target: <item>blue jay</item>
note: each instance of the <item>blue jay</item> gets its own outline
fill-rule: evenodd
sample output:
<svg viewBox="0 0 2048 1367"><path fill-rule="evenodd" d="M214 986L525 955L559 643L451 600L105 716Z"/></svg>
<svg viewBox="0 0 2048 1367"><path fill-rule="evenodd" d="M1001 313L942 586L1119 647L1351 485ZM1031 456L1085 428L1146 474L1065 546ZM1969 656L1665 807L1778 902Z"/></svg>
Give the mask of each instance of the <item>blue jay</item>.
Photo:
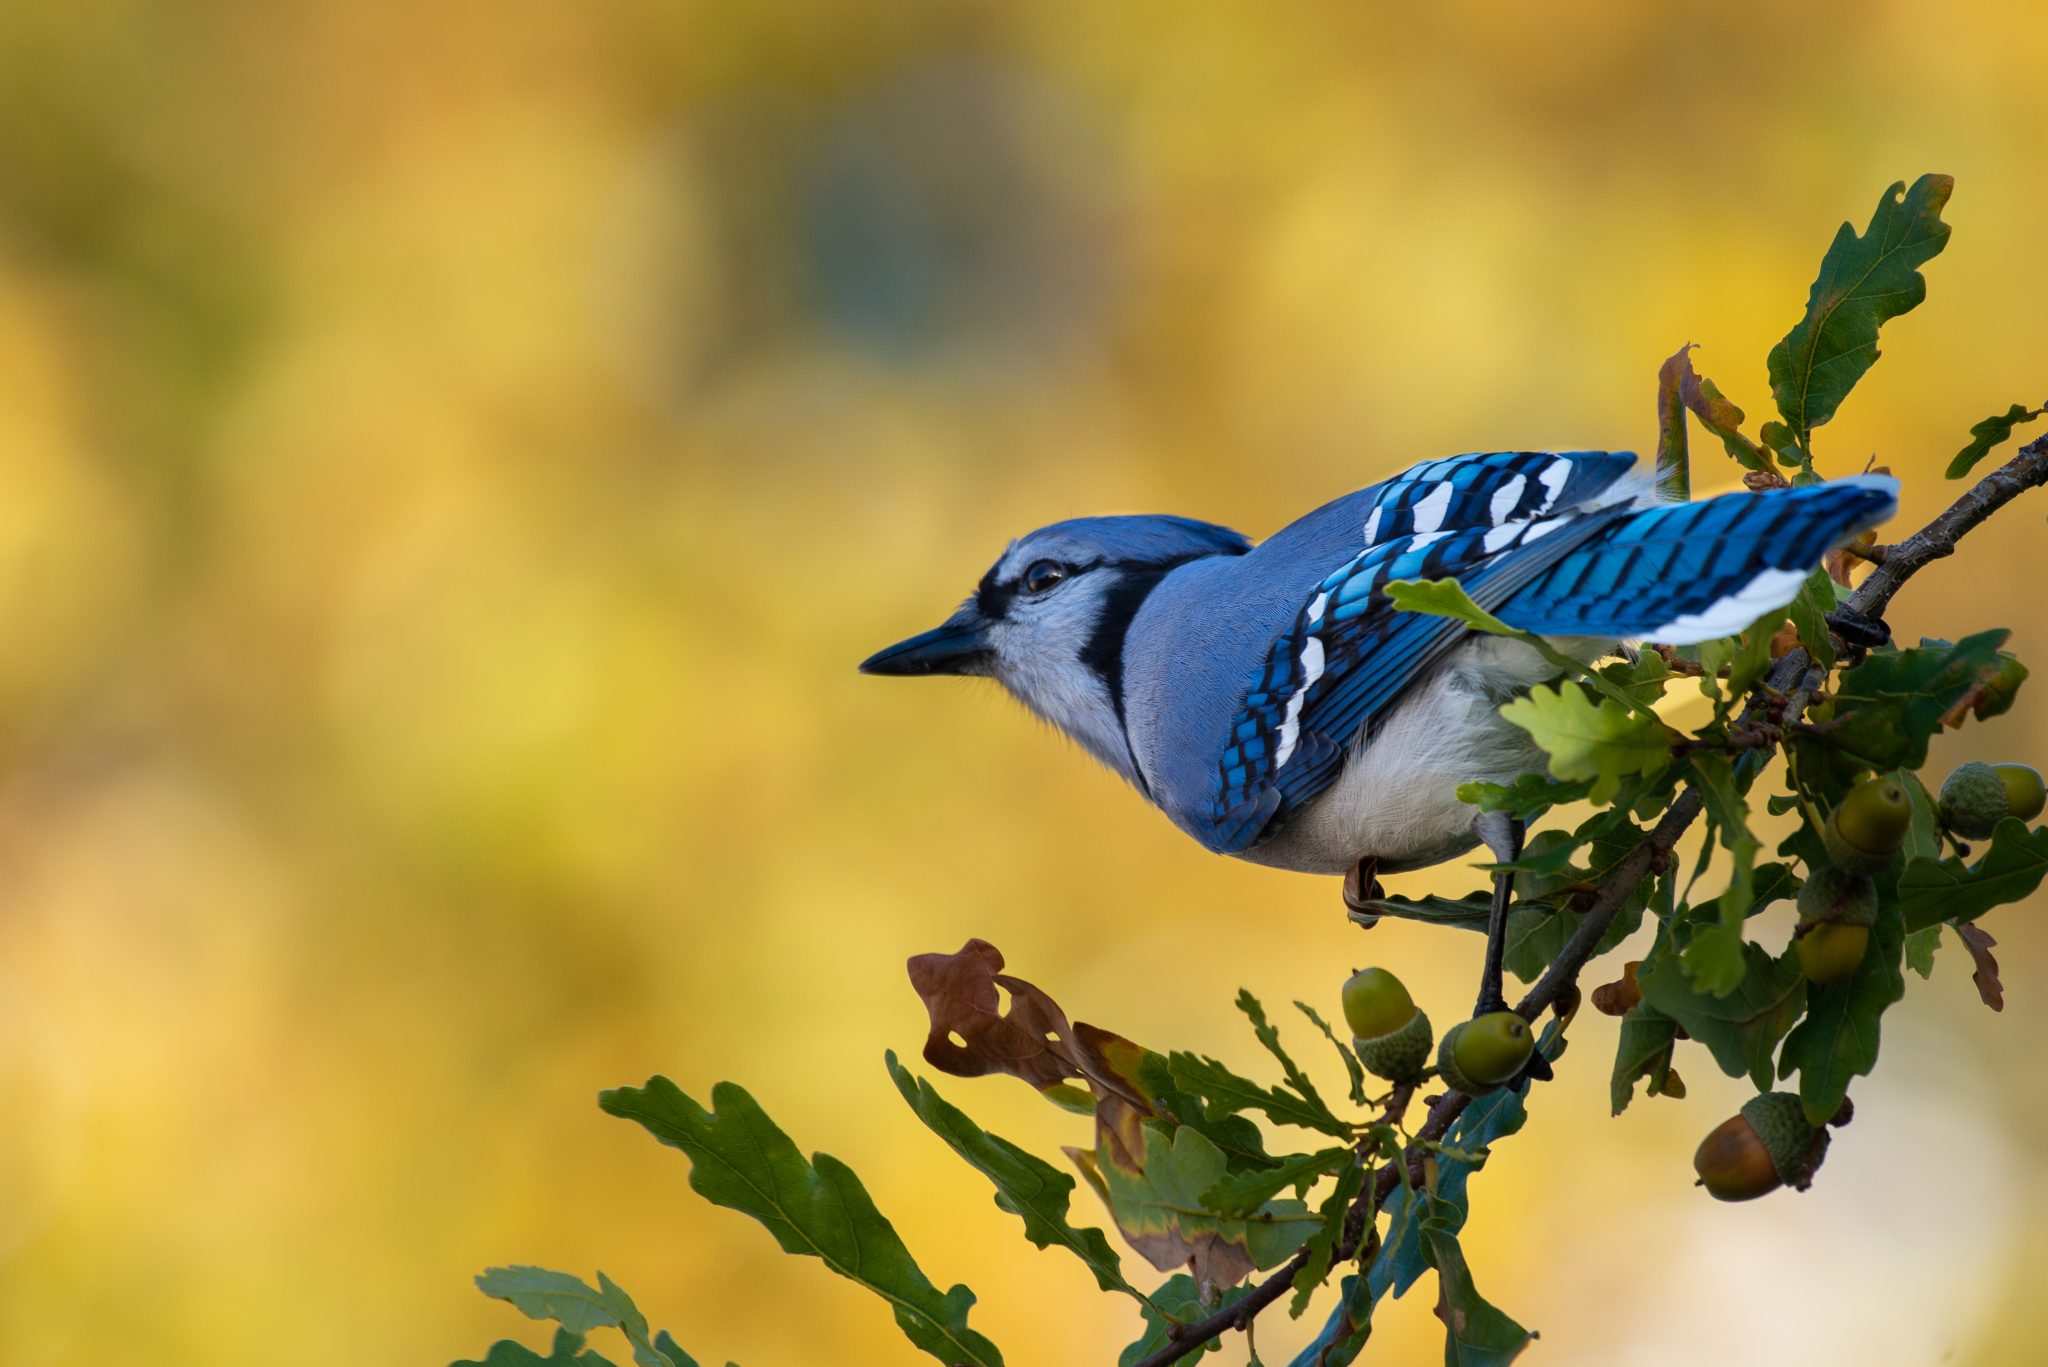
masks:
<svg viewBox="0 0 2048 1367"><path fill-rule="evenodd" d="M1052 524L1012 542L966 602L939 626L874 654L859 667L871 675L986 675L1083 746L1209 850L1280 868L1329 874L1410 870L1452 859L1484 841L1503 862L1519 855L1520 825L1459 802L1455 789L1470 780L1506 783L1546 763L1528 735L1500 718L1499 705L1558 673L1521 642L1471 633L1451 620L1393 610L1383 589L1391 581L1456 577L1479 606L1589 662L1631 640L1680 645L1733 635L1790 600L1825 553L1890 517L1896 506L1897 482L1878 475L1686 503L1664 503L1631 452L1481 453L1427 462L1314 510L1257 545L1225 526L1166 515L1089 517ZM1499 1009L1499 960L1511 880L1497 881L1479 1009Z"/></svg>

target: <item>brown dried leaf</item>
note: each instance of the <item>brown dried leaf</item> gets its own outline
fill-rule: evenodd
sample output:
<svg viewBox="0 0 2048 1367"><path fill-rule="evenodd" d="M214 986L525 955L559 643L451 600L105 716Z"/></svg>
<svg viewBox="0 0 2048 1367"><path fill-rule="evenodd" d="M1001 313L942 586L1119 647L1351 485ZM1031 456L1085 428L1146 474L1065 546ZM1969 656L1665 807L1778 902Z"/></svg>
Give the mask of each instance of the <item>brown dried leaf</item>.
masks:
<svg viewBox="0 0 2048 1367"><path fill-rule="evenodd" d="M1689 353L1692 348L1690 344L1666 362L1666 369L1675 376L1679 401L1712 433L1721 440L1728 454L1747 470L1763 471L1772 469L1771 458L1740 430L1745 418L1743 411L1723 395L1711 380L1700 377L1692 368ZM1660 372L1660 385L1665 376Z"/></svg>
<svg viewBox="0 0 2048 1367"><path fill-rule="evenodd" d="M1603 1014L1616 1017L1624 1016L1641 1002L1641 992L1635 976L1641 961L1630 961L1624 967L1622 978L1595 988L1591 994L1591 1000L1596 1010Z"/></svg>
<svg viewBox="0 0 2048 1367"><path fill-rule="evenodd" d="M958 953L914 955L906 964L913 987L926 1004L931 1026L922 1055L931 1066L956 1076L973 1077L999 1072L1017 1076L1042 1089L1084 1074L1066 1015L1052 999L1029 982L1000 973L1005 961L999 950L984 940L970 939ZM1005 1010L1000 989L1009 993Z"/></svg>
<svg viewBox="0 0 2048 1367"><path fill-rule="evenodd" d="M1689 343L1659 367L1657 406L1658 437L1656 455L1656 467L1664 497L1671 501L1685 502L1690 496L1689 455L1685 410L1679 391L1683 375L1689 370L1689 353L1694 344Z"/></svg>
<svg viewBox="0 0 2048 1367"><path fill-rule="evenodd" d="M1975 969L1972 979L1984 1004L1996 1011L2002 1011L2004 1003L2003 991L1997 959L1990 952L1996 941L1975 922L1966 922L1953 927L1973 959Z"/></svg>

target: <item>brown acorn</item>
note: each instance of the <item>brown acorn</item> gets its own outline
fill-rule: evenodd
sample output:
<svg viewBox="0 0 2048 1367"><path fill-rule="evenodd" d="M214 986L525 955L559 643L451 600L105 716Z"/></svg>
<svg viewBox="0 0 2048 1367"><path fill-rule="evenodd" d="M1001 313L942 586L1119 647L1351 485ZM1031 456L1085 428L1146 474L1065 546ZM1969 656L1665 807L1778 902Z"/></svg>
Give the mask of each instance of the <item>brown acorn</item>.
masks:
<svg viewBox="0 0 2048 1367"><path fill-rule="evenodd" d="M1748 1201L1785 1185L1804 1191L1823 1159L1828 1141L1827 1133L1810 1125L1797 1095L1775 1091L1754 1097L1736 1114L1710 1133L1695 1152L1695 1167L1700 1182L1716 1200Z"/></svg>

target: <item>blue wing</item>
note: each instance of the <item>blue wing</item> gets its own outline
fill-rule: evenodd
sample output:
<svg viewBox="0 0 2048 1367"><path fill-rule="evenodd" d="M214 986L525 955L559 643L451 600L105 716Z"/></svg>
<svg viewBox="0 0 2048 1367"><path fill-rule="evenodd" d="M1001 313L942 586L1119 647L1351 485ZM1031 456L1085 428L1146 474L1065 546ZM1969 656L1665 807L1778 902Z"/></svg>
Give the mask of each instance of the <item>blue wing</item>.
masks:
<svg viewBox="0 0 2048 1367"><path fill-rule="evenodd" d="M1363 521L1363 545L1370 546L1419 533L1492 527L1535 518L1556 510L1577 507L1607 490L1636 463L1632 452L1576 451L1559 453L1501 452L1458 456L1421 463L1381 483Z"/></svg>
<svg viewBox="0 0 2048 1367"><path fill-rule="evenodd" d="M1254 844L1269 824L1320 793L1335 777L1351 740L1380 716L1464 633L1454 621L1393 610L1383 586L1397 580L1456 576L1479 606L1494 609L1626 512L1624 507L1573 515L1568 511L1608 490L1634 463L1634 454L1617 452L1505 452L1421 463L1381 485L1363 520L1364 548L1318 583L1291 629L1276 641L1244 698L1221 758L1204 841L1219 852L1236 853Z"/></svg>
<svg viewBox="0 0 2048 1367"><path fill-rule="evenodd" d="M1501 605L1497 614L1510 625L1540 634L1640 638L1673 645L1694 643L1738 633L1766 612L1788 603L1825 553L1856 534L1889 518L1896 509L1897 482L1885 476L1861 476L1756 495L1732 494L1701 502L1665 505L1634 513L1608 534L1580 546Z"/></svg>

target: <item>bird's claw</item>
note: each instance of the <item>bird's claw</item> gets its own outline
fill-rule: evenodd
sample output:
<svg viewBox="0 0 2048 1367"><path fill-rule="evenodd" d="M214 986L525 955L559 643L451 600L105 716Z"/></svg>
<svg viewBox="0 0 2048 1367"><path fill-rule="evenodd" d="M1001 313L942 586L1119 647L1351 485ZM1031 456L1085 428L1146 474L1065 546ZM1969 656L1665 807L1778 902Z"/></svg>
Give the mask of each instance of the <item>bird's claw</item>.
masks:
<svg viewBox="0 0 2048 1367"><path fill-rule="evenodd" d="M1363 928L1372 928L1381 918L1371 909L1372 905L1384 896L1384 891L1376 877L1376 860L1368 857L1358 861L1346 875L1343 884L1343 898L1348 910L1349 918Z"/></svg>
<svg viewBox="0 0 2048 1367"><path fill-rule="evenodd" d="M1889 625L1880 618L1869 617L1844 609L1827 614L1824 619L1831 631L1850 647L1865 651L1889 644L1892 638Z"/></svg>

